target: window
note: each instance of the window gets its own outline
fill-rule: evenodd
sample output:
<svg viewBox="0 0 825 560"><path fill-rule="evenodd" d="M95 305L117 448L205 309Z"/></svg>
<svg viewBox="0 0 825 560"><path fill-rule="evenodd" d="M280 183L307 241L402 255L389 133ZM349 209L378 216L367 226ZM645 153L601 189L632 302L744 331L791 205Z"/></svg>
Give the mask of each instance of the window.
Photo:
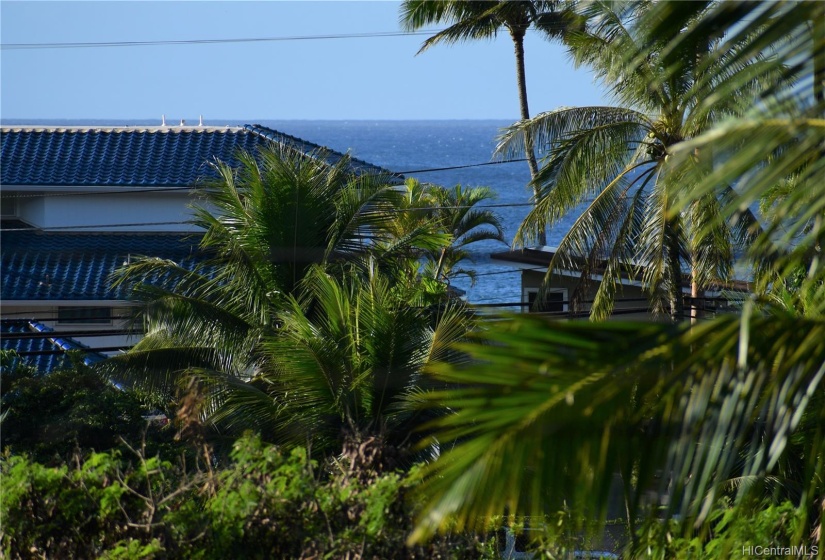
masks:
<svg viewBox="0 0 825 560"><path fill-rule="evenodd" d="M523 296L523 302L531 304L527 311L558 312L563 312L568 311L568 294L566 289L549 289L546 291L543 303L534 309L533 306L538 296L539 288L525 288Z"/></svg>
<svg viewBox="0 0 825 560"><path fill-rule="evenodd" d="M98 325L105 324L107 325L112 323L112 308L108 307L58 307L58 324L94 324Z"/></svg>

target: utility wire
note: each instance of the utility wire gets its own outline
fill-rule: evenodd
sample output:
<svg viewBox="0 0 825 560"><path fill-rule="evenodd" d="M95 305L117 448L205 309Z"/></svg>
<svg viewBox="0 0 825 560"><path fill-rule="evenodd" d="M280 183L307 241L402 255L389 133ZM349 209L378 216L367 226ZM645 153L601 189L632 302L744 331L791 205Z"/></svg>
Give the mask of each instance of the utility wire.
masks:
<svg viewBox="0 0 825 560"><path fill-rule="evenodd" d="M167 225L192 225L192 220L182 220L180 221L150 222L122 223L98 224L62 226L10 228L0 228L0 232L35 231L56 231L82 229L90 229L124 227L133 227ZM488 209L533 206L531 202L523 203L506 203L487 205L466 205L407 208L387 209L387 213L420 212L443 209ZM158 234L167 233L194 234L201 233L196 231L164 232L157 231ZM145 231L134 232L124 231L117 231L116 233L148 233Z"/></svg>
<svg viewBox="0 0 825 560"><path fill-rule="evenodd" d="M5 50L75 49L84 48L101 48L163 46L196 45L246 43L283 42L297 41L354 39L400 37L430 36L439 33L444 29L433 29L429 30L403 31L370 32L339 34L328 34L293 36L260 37L246 38L214 39L164 40L132 41L32 43L0 43L0 49ZM554 27L559 30L566 29L561 23Z"/></svg>
<svg viewBox="0 0 825 560"><path fill-rule="evenodd" d="M118 190L100 191L66 192L50 192L35 194L24 194L0 195L0 198L5 199L41 198L52 197L125 194L166 192L197 190L202 192L208 189L210 185L176 186L149 188L143 188L138 185L125 185ZM407 175L452 170L503 164L528 161L525 158L458 165L454 166L393 172L399 175ZM375 174L374 176L380 177L387 174Z"/></svg>
<svg viewBox="0 0 825 560"><path fill-rule="evenodd" d="M317 40L353 39L394 37L419 36L436 34L442 30L420 30L408 32L401 31L314 35L219 39L160 40L138 41L82 42L28 43L6 43L0 44L0 49L7 50L71 49L84 48L138 47L151 46L195 45L216 44L279 42Z"/></svg>

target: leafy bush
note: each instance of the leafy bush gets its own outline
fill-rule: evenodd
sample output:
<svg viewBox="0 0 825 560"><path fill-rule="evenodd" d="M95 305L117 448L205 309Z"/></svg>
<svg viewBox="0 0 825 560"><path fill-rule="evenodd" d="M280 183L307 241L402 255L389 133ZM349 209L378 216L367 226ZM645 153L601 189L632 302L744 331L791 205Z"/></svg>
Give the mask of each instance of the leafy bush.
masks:
<svg viewBox="0 0 825 560"><path fill-rule="evenodd" d="M6 558L61 557L125 559L154 558L228 559L232 558L481 558L484 545L472 535L445 536L411 549L404 544L411 527L411 512L403 500L409 486L408 478L395 473L379 475L363 482L333 461L320 468L301 447L288 452L262 443L258 437L246 436L236 442L229 465L223 470L188 473L160 457L147 458L142 450L135 450L136 460L122 458L118 451L92 454L87 460L48 468L25 457L7 454L0 463L5 488L0 503L3 527L2 548Z"/></svg>
<svg viewBox="0 0 825 560"><path fill-rule="evenodd" d="M774 557L797 556L796 553L785 555L783 549L796 550L804 547L809 555L817 556L817 548L813 539L800 538L799 532L804 526L803 513L790 500L779 503L764 502L755 508L741 508L732 506L727 499L723 499L715 509L700 534L692 538L674 537L682 532L670 529L676 522L669 525L653 524L644 529L639 549L647 549L646 557L679 560L712 560L744 555ZM757 551L756 547L771 548L780 554ZM810 543L806 545L794 544L799 542ZM745 550L751 551L746 555Z"/></svg>
<svg viewBox="0 0 825 560"><path fill-rule="evenodd" d="M24 364L10 352L0 354L0 371L2 375L3 447L10 447L14 453L26 453L42 463L69 458L76 447L104 451L118 446L121 438L137 441L146 426L143 416L146 412L139 398L132 392L117 389L81 361L75 360L72 368L41 374Z"/></svg>

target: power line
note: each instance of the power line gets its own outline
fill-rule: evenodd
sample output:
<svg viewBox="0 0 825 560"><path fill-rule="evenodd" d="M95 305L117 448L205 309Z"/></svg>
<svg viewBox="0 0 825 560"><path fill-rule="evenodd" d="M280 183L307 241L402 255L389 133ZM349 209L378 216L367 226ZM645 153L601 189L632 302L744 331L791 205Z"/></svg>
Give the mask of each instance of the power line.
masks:
<svg viewBox="0 0 825 560"><path fill-rule="evenodd" d="M145 333L132 330L117 329L107 330L78 330L51 331L42 332L40 331L35 331L15 333L2 333L2 339L7 340L49 339L66 338L82 338L95 337L118 336L141 336Z"/></svg>
<svg viewBox="0 0 825 560"><path fill-rule="evenodd" d="M165 221L163 222L146 222L124 223L97 224L42 227L14 228L0 228L0 232L33 231L43 231L89 229L105 228L155 226L164 225L174 225L191 224L191 221ZM183 231L179 232L172 232L181 234L192 233L198 233L189 231ZM130 233L127 231L118 231L117 233ZM147 233L146 231L134 232L137 233Z"/></svg>
<svg viewBox="0 0 825 560"><path fill-rule="evenodd" d="M528 160L525 158L516 158L518 159L513 159L470 164L460 165L447 167L423 169L418 170L402 171L396 172L401 175L449 170L495 165L518 162L524 162Z"/></svg>
<svg viewBox="0 0 825 560"><path fill-rule="evenodd" d="M278 42L317 40L357 39L368 38L419 36L436 34L442 30L422 30L407 32L402 31L315 35L220 39L161 40L137 41L85 42L35 43L8 43L0 44L0 49L7 50L71 49L84 48L138 47L151 46L164 46L218 44L247 43Z"/></svg>
<svg viewBox="0 0 825 560"><path fill-rule="evenodd" d="M429 36L439 33L444 29L432 29L430 30L401 31L373 32L334 34L241 38L217 39L154 40L140 41L76 42L35 43L0 43L0 49L5 50L77 49L84 48L107 48L130 47L196 45L279 42L323 40L331 40L402 37ZM561 30L565 28L561 23L554 28Z"/></svg>
<svg viewBox="0 0 825 560"><path fill-rule="evenodd" d="M76 348L53 350L28 351L16 352L17 356L21 357L55 355L63 355L72 352L91 353L108 352L129 350L134 346L130 345L123 345L119 346Z"/></svg>
<svg viewBox="0 0 825 560"><path fill-rule="evenodd" d="M131 194L199 190L203 191L209 188L209 185L196 185L190 186L174 186L151 188L143 188L138 185L125 185L118 190L100 191L66 192L27 194L20 194L0 195L1 199L18 199L75 196L104 195ZM528 161L525 158L466 164L436 168L430 168L393 172L400 175L408 175L452 170L520 162ZM384 174L365 175L368 176L384 177Z"/></svg>
<svg viewBox="0 0 825 560"><path fill-rule="evenodd" d="M192 225L193 221L187 220L178 221L150 222L120 223L58 226L11 228L0 228L0 232L39 231L55 231L131 227L170 225ZM469 205L441 206L414 208L406 208L388 209L387 213L418 212L436 210L459 209L489 209L534 206L530 201L525 203L506 203L486 205ZM198 234L203 232L185 230L187 231L155 232L160 233ZM117 231L114 233L148 233L142 229L141 231Z"/></svg>

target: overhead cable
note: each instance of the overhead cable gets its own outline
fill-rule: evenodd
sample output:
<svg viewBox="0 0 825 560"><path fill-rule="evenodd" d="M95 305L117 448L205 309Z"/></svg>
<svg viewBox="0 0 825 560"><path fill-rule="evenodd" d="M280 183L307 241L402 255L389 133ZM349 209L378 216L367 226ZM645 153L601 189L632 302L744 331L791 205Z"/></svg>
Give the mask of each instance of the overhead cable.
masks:
<svg viewBox="0 0 825 560"><path fill-rule="evenodd" d="M5 50L69 49L86 48L139 47L152 46L196 45L215 44L279 42L317 40L352 39L392 37L418 36L435 34L441 30L423 30L407 32L402 31L312 35L245 38L165 40L89 42L22 43L6 43L0 44L0 49Z"/></svg>
<svg viewBox="0 0 825 560"><path fill-rule="evenodd" d="M3 194L0 198L5 199L37 198L75 196L122 194L132 194L166 192L184 191L209 188L209 185L179 186L174 186L151 188L143 188L137 185L125 185L117 190L101 191L63 192L52 192L29 194L21 194L18 190L17 194ZM393 172L394 174L405 175L417 174L452 170L503 164L528 161L525 158L467 164L454 166ZM375 174L375 176L382 176L386 174Z"/></svg>
<svg viewBox="0 0 825 560"><path fill-rule="evenodd" d="M75 49L88 48L105 48L194 45L281 42L300 41L380 38L430 36L440 33L444 29L432 29L428 30L404 31L373 32L287 36L240 38L212 39L155 40L137 41L68 42L38 43L0 43L0 49L5 50ZM559 24L558 29L564 29L563 25Z"/></svg>

